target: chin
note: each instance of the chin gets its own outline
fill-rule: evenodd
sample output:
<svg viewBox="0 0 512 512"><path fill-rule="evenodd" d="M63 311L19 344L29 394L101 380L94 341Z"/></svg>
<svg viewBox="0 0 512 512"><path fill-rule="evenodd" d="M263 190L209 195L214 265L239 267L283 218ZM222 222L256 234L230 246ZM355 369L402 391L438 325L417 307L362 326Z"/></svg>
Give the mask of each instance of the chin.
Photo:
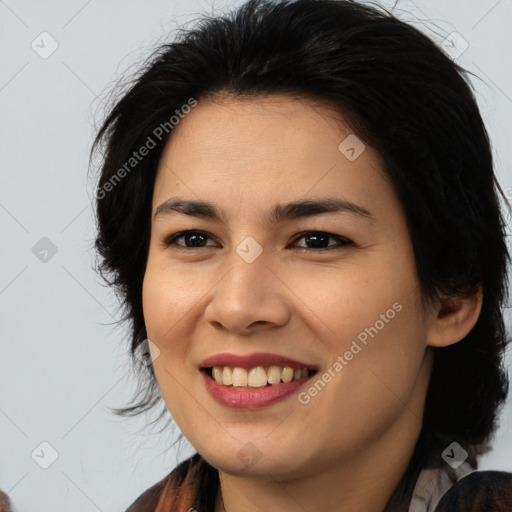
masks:
<svg viewBox="0 0 512 512"><path fill-rule="evenodd" d="M301 471L301 463L297 459L296 454L291 454L287 457L273 450L271 457L265 457L264 453L255 451L248 442L244 449L229 452L202 454L209 464L222 472L231 476L240 477L249 477L257 479L268 479L270 476L278 480L285 480L296 478Z"/></svg>

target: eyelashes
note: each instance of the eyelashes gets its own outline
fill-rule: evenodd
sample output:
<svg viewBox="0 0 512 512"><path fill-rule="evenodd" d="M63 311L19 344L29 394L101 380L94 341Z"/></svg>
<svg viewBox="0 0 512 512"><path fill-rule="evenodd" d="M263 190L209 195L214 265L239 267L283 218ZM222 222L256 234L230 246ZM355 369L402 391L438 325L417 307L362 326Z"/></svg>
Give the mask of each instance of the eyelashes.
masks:
<svg viewBox="0 0 512 512"><path fill-rule="evenodd" d="M329 244L329 239L335 240L338 245L328 245L325 247L298 247L299 250L311 252L323 252L342 249L348 246L356 246L353 241L345 237L327 232L326 231L305 231L298 234L294 237L292 244L294 244L299 240L306 239L308 243L313 243L313 245L322 245L325 243ZM212 245L196 245L202 243L206 239L214 239L211 235L206 232L199 230L184 230L171 235L164 240L164 245L174 250L185 251L197 250L207 247L212 247ZM176 243L180 239L185 240L185 245ZM186 245L187 241L194 244L190 247Z"/></svg>

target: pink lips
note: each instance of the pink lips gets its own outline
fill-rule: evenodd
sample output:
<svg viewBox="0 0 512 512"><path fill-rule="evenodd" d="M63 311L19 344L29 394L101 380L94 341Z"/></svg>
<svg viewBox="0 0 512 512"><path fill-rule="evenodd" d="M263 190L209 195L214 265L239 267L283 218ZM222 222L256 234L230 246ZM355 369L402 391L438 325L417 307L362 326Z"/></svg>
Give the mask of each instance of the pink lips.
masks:
<svg viewBox="0 0 512 512"><path fill-rule="evenodd" d="M286 366L297 369L307 368L313 370L317 370L317 366L298 361L282 356L269 353L255 353L244 356L228 353L222 353L209 357L200 364L200 368L210 368L214 366L219 366L240 367L248 370L255 367L260 366L266 367L271 365L282 366Z"/></svg>
<svg viewBox="0 0 512 512"><path fill-rule="evenodd" d="M267 353L256 353L244 356L227 353L221 353L208 358L201 363L201 372L207 389L214 399L223 406L242 409L255 409L271 405L288 397L307 382L314 374L309 375L298 380L294 380L288 383L280 383L257 389L238 389L220 384L210 377L206 369L215 366L226 366L243 368L247 370L259 366L267 367L273 365L298 369L307 368L311 370L318 370L317 366L291 359L283 356Z"/></svg>

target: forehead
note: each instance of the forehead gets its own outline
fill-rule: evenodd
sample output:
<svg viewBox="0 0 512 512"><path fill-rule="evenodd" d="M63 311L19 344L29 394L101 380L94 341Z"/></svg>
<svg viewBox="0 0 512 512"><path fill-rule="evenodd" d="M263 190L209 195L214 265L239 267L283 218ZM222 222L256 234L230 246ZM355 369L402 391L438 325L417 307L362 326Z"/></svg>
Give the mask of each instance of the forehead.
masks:
<svg viewBox="0 0 512 512"><path fill-rule="evenodd" d="M381 157L373 148L359 139L334 109L314 101L283 96L241 98L225 98L215 101L202 101L174 127L161 157L155 185L154 203L160 204L170 195L186 195L197 198L222 199L229 204L245 202L248 210L254 201L280 203L313 196L337 195L354 202L375 202L374 194L393 194L383 170Z"/></svg>
<svg viewBox="0 0 512 512"><path fill-rule="evenodd" d="M263 97L255 96L241 98L225 97L214 99L200 100L190 113L184 116L171 133L167 146L170 149L179 144L180 149L192 150L203 157L210 155L220 159L239 158L243 152L245 158L257 160L261 155L263 149L266 155L282 154L284 158L293 159L304 158L314 146L319 152L337 149L339 142L353 132L340 114L332 107L311 99L290 97L285 95L272 95Z"/></svg>

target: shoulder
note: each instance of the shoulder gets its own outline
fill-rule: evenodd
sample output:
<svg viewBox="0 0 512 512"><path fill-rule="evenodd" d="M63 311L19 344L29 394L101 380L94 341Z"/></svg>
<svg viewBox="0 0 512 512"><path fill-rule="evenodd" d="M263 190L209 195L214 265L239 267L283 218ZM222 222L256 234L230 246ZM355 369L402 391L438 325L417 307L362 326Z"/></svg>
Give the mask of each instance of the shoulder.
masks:
<svg viewBox="0 0 512 512"><path fill-rule="evenodd" d="M0 490L0 512L11 512L10 501L8 497L5 493Z"/></svg>
<svg viewBox="0 0 512 512"><path fill-rule="evenodd" d="M500 471L474 471L465 476L455 483L443 496L436 507L435 512L467 512L512 511L512 473Z"/></svg>
<svg viewBox="0 0 512 512"><path fill-rule="evenodd" d="M197 453L183 461L161 480L142 493L124 512L153 512L162 499L167 505L167 500L172 499L189 499L186 490L196 491L201 481L200 477L191 483L190 481L204 466L206 461Z"/></svg>
<svg viewBox="0 0 512 512"><path fill-rule="evenodd" d="M162 492L167 482L171 475L167 475L167 476L149 488L145 491L127 508L125 512L153 512L157 505L160 498Z"/></svg>

